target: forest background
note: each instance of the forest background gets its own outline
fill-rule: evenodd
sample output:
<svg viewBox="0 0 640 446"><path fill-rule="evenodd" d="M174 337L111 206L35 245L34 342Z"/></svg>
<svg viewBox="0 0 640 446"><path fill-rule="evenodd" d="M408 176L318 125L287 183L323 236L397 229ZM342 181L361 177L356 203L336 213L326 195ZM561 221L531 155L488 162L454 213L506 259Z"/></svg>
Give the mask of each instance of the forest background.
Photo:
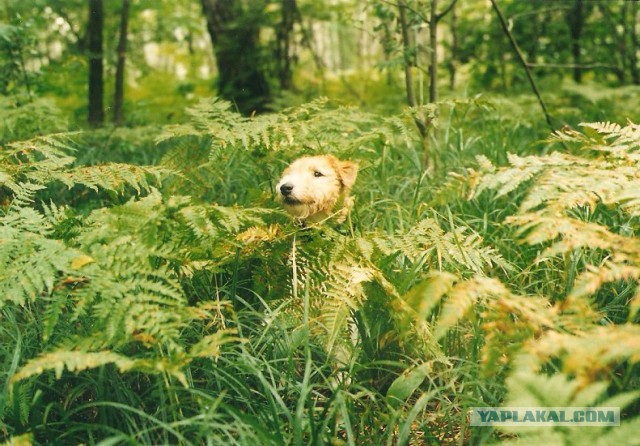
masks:
<svg viewBox="0 0 640 446"><path fill-rule="evenodd" d="M617 0L512 1L508 0L4 0L0 10L0 439L5 444L245 444L546 444L636 444L640 423L640 288L640 63L640 2ZM300 228L278 207L274 187L282 170L293 158L327 152L360 163L354 212L347 224ZM480 406L560 407L621 407L620 427L470 427L469 409Z"/></svg>

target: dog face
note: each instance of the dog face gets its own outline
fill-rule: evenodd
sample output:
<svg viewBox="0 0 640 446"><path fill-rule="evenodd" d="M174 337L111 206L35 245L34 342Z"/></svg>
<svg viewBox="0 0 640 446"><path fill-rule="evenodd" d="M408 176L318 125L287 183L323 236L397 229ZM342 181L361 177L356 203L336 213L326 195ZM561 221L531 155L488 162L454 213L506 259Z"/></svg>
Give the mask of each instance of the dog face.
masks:
<svg viewBox="0 0 640 446"><path fill-rule="evenodd" d="M357 176L358 165L350 161L342 161L331 155L325 155L301 158L292 163L283 173L282 177L276 187L278 195L286 211L296 218L309 222L316 222L328 217L335 206L340 200L348 207L347 199L351 188L354 184Z"/></svg>

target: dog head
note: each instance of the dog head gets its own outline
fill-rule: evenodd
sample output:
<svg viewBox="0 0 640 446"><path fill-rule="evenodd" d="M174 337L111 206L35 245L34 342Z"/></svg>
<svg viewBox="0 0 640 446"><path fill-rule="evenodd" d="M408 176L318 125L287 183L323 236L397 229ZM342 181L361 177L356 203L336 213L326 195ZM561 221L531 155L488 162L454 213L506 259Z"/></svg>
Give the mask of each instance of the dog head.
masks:
<svg viewBox="0 0 640 446"><path fill-rule="evenodd" d="M283 173L282 177L276 187L278 195L286 211L293 216L301 220L313 223L328 217L337 203L341 201L348 207L347 199L350 191L356 180L359 165L351 161L342 161L331 155L324 155L301 158L292 163Z"/></svg>

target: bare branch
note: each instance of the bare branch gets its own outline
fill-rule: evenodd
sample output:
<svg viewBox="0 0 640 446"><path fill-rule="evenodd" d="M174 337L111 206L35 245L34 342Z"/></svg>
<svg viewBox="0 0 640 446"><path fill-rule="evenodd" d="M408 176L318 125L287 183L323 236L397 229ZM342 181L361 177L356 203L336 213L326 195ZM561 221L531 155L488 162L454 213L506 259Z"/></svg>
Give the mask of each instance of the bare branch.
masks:
<svg viewBox="0 0 640 446"><path fill-rule="evenodd" d="M421 19L423 22L428 23L429 21L428 16L424 15L419 11L414 8L413 8L404 2L402 2L402 5L405 9L410 11ZM385 4L399 8L400 8L401 4L401 3L397 2L393 2L388 0L382 0Z"/></svg>
<svg viewBox="0 0 640 446"><path fill-rule="evenodd" d="M599 68L616 70L619 68L614 65L597 63L585 64L553 64L541 63L525 62L528 67L537 68L569 68L592 69Z"/></svg>
<svg viewBox="0 0 640 446"><path fill-rule="evenodd" d="M456 4L458 0L452 0L451 2L441 13L437 14L436 15L436 21L439 21L445 16L453 9Z"/></svg>
<svg viewBox="0 0 640 446"><path fill-rule="evenodd" d="M556 130L552 123L551 117L544 102L525 59L507 24L505 19L495 0L490 0L493 7L497 15L503 30L510 42L512 47L524 69L533 91L538 100L548 125L552 131Z"/></svg>

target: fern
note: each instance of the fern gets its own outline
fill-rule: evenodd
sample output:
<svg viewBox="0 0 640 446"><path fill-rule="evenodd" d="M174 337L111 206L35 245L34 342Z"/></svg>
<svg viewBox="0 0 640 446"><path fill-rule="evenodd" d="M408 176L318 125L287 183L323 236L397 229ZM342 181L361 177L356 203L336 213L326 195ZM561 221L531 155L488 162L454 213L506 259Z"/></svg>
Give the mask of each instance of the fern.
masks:
<svg viewBox="0 0 640 446"><path fill-rule="evenodd" d="M291 149L297 147L307 151L358 153L361 157L367 153L374 155L371 145L388 144L397 139L408 142L413 133L411 120L394 117L383 119L381 124L379 116L365 113L352 107L342 107L328 110L326 99L322 98L298 107L287 109L280 113L247 118L230 111L230 104L215 98L203 100L188 111L192 122L186 125L170 126L157 138L157 142L164 142L174 138L195 137L207 137L211 142L211 159L215 161L226 150L231 148L251 150L261 153Z"/></svg>
<svg viewBox="0 0 640 446"><path fill-rule="evenodd" d="M507 381L509 396L504 406L512 407L616 407L623 410L640 398L640 393L636 391L621 393L612 397L607 397L607 382L594 383L586 386L577 381L568 379L564 374L545 375L533 373L525 367L520 366ZM640 427L640 418L636 417L629 420L621 419L621 425L613 428L583 427L555 429L549 427L537 428L527 426L499 428L509 436L517 435L517 440L500 442L501 444L526 445L577 445L588 444L604 446L614 444L631 444L630 440Z"/></svg>
<svg viewBox="0 0 640 446"><path fill-rule="evenodd" d="M96 190L101 189L115 191L122 191L124 186L129 186L139 192L143 190L150 191L150 181L156 185L173 173L167 169L160 167L145 167L113 163L97 166L71 167L75 160L73 154L76 150L72 139L75 134L57 134L34 138L30 140L11 143L4 150L0 151L0 187L5 186L18 197L24 197L26 191L58 181L70 188L76 184L85 186ZM32 199L33 194L26 199Z"/></svg>
<svg viewBox="0 0 640 446"><path fill-rule="evenodd" d="M515 235L524 243L538 247L536 262L541 263L562 259L566 269L559 272L567 283L566 292L553 307L544 298L515 296L504 289L497 299L484 299L482 309L482 328L485 332L482 362L485 373L493 374L503 366L512 366L508 381L509 397L505 404L517 406L560 406L605 404L603 392L610 388L611 370L621 367L635 367L640 359L638 327L630 323L598 327L603 315L593 310L593 298L608 284L629 283L631 291L640 278L640 243L635 234L639 212L638 172L640 136L637 125L630 123L625 126L609 123L582 124L584 132L566 129L553 135L551 141L562 141L570 152L554 152L548 155L523 157L509 156L509 165L498 168L481 159L481 168L469 177L467 197L477 196L487 190L496 191L498 196L508 194L518 189L526 191L516 213L505 220L506 224L516 227ZM516 429L522 444L579 444L596 441L604 445L618 436L605 431L593 438L566 436L559 431L552 435L527 433ZM450 301L450 310L442 309L443 328L451 326L450 321L461 320L465 309L471 307L470 295L483 287L475 284ZM622 305L628 305L628 321L634 321L638 307L638 287ZM638 399L638 394L619 392L609 401L627 405ZM625 423L620 431L629 432L639 424L637 418ZM615 293L602 293L601 300L614 300Z"/></svg>
<svg viewBox="0 0 640 446"><path fill-rule="evenodd" d="M623 364L633 365L640 361L640 331L637 326L627 324L619 326L600 327L574 334L549 331L539 339L529 342L514 362L514 370L507 380L508 398L503 405L514 407L616 407L624 410L640 399L640 393L636 390L611 394L610 369ZM636 416L630 419L622 418L620 427L609 429L604 428L544 430L525 428L501 428L506 432L519 435L517 444L539 444L540 440L547 444L567 445L594 444L604 445L628 442L628 436L633 434L640 426L640 418ZM549 374L547 366L552 363L561 372Z"/></svg>
<svg viewBox="0 0 640 446"><path fill-rule="evenodd" d="M123 190L125 186L130 186L138 193L151 191L151 184L159 184L165 179L173 173L166 168L149 166L137 166L126 164L111 163L105 165L76 167L57 174L52 175L51 180L56 180L61 182L70 188L74 185L79 184L97 191L104 190L117 192Z"/></svg>
<svg viewBox="0 0 640 446"><path fill-rule="evenodd" d="M526 347L526 354L527 366L536 371L540 370L542 366L553 359L560 361L563 372L570 376L575 376L579 385L585 385L606 375L609 370L616 365L626 362L631 365L640 363L640 326L629 324L617 325L619 326L599 327L573 334L550 332L536 342Z"/></svg>
<svg viewBox="0 0 640 446"><path fill-rule="evenodd" d="M378 240L387 252L399 251L411 262L425 263L427 267L439 270L447 269L460 272L469 271L476 273L481 273L487 271L496 266L506 271L510 271L514 268L493 248L485 245L481 237L468 227L462 226L453 227L449 232L444 231L435 219L426 218L403 234L390 238L388 242Z"/></svg>
<svg viewBox="0 0 640 446"><path fill-rule="evenodd" d="M348 326L348 320L351 312L359 310L362 306L366 296L363 284L373 281L375 272L369 267L357 264L354 259L346 258L338 262L333 261L323 273L329 280L325 280L321 292L321 302L318 309L319 313L317 323L327 337L325 347L331 353L339 337L344 339L349 337L345 331ZM351 326L351 330L356 329Z"/></svg>
<svg viewBox="0 0 640 446"><path fill-rule="evenodd" d="M220 265L236 249L228 234L259 221L257 209L246 212L214 206L196 206L186 197L174 197L166 204L158 192L154 191L146 197L128 202L122 206L94 211L87 219L83 232L74 239L75 246L84 251L93 261L84 268L87 282L75 292L75 310L72 316L76 319L90 311L95 318L94 327L107 345L121 345L141 337L148 345L159 345L171 351L180 352L184 350L180 340L181 333L192 321L212 316L208 311L195 312L187 303L180 282L181 273L193 270L195 262L216 256ZM200 240L201 250L191 248L194 240ZM201 231L202 225L210 230ZM194 215L199 217L194 223Z"/></svg>
<svg viewBox="0 0 640 446"><path fill-rule="evenodd" d="M134 370L149 373L168 373L186 385L186 379L182 369L195 357L218 357L223 345L240 341L229 332L215 330L216 309L207 304L189 305L180 280L189 263L212 256L213 250L223 248L221 241L231 250L234 235L251 225L260 224L262 211L197 205L188 197L175 196L166 204L157 189L152 188L170 173L167 169L116 164L72 168L74 149L68 135L55 135L12 144L0 154L0 179L13 198L0 217L0 305L23 307L32 302L41 315L43 352L25 364L12 378L13 382L34 377L46 370L55 370L59 379L63 370L77 372L113 363L122 371ZM146 197L131 200L123 205L99 209L84 218L53 202L39 210L34 207L35 195L56 181L68 186L82 185L98 191L122 191L126 187L149 193ZM204 325L208 326L197 343L183 339L184 330ZM197 239L207 241L199 251L187 249ZM121 353L139 345L141 358ZM207 232L197 231L203 226L216 229ZM73 231L63 230L68 225L76 226Z"/></svg>
<svg viewBox="0 0 640 446"><path fill-rule="evenodd" d="M556 312L544 298L518 295L510 291L497 280L479 276L466 280L461 280L450 274L444 273L432 273L429 278L409 291L402 299L406 304L403 311L417 321L428 320L433 328L433 335L438 341L455 328L464 326L469 321L480 322L485 335L482 357L483 371L488 374L494 374L514 356L518 353L525 343L546 330L558 327Z"/></svg>
<svg viewBox="0 0 640 446"><path fill-rule="evenodd" d="M47 236L51 229L50 225L36 212L27 208L23 208L19 211L12 212L0 218L0 292L2 296L0 306L10 302L23 306L28 301L32 301L51 294L60 283L60 273L70 276L77 274L74 268L74 263L83 253L67 247L59 241L49 239Z"/></svg>
<svg viewBox="0 0 640 446"><path fill-rule="evenodd" d="M57 379L61 378L65 369L71 372L79 372L110 364L115 365L120 372L141 371L148 373L169 373L186 387L187 383L186 378L180 369L184 365L179 362L171 363L165 360L152 360L142 359L136 360L108 351L90 352L58 350L41 356L28 362L11 378L13 383L41 374L47 370L53 370Z"/></svg>
<svg viewBox="0 0 640 446"><path fill-rule="evenodd" d="M579 215L595 215L599 207L616 208L632 222L640 215L640 190L637 186L640 176L640 159L635 152L640 144L640 133L637 125L630 123L626 126L609 123L581 124L589 131L582 133L569 129L555 133L550 140L575 144L580 156L558 152L543 156L509 157L510 165L499 169L492 168L482 173L474 191L479 194L488 189L497 190L499 195L529 183L528 191L521 203L517 215L508 218L506 222L517 227L517 233L527 244L547 246L539 256L539 261L581 250L599 250L603 255L593 258L597 263L586 268L580 273L569 299L583 298L596 293L604 284L624 280L636 281L640 274L639 239L624 233L617 233L600 221L584 221Z"/></svg>

